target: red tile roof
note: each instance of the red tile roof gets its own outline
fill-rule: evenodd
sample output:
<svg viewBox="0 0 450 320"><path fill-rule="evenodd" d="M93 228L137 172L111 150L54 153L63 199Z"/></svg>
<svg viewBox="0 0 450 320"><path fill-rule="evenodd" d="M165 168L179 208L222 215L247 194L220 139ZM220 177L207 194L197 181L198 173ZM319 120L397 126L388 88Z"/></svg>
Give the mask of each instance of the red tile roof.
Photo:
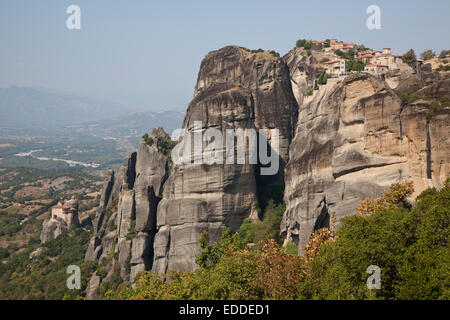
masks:
<svg viewBox="0 0 450 320"><path fill-rule="evenodd" d="M335 60L330 61L324 63L326 64L329 64L339 62L343 60L348 61L348 59L337 59Z"/></svg>

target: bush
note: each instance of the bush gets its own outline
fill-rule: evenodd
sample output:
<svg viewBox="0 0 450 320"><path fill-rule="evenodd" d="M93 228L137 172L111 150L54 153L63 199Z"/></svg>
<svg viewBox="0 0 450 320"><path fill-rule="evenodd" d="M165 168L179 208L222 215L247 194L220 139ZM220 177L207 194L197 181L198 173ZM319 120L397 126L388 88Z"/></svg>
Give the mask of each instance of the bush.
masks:
<svg viewBox="0 0 450 320"><path fill-rule="evenodd" d="M299 47L303 47L305 49L311 49L312 44L311 41L304 39L298 39L296 43L296 47L301 48Z"/></svg>
<svg viewBox="0 0 450 320"><path fill-rule="evenodd" d="M2 247L0 247L0 259L4 259L8 257L9 255L9 254L8 250Z"/></svg>
<svg viewBox="0 0 450 320"><path fill-rule="evenodd" d="M300 299L449 299L450 295L448 284L450 273L447 267L450 261L450 249L448 241L450 233L449 215L450 211L450 184L448 180L445 187L439 191L435 189L427 189L418 198L414 208L403 208L391 206L380 206L368 215L358 215L345 218L336 236L336 241L325 242L319 250L318 255L307 264L305 281L299 284ZM381 269L381 290L370 291L365 284L369 275L365 272L370 265L378 265ZM402 198L411 192L410 185L405 184L392 187L383 198L383 203L390 203L398 197Z"/></svg>
<svg viewBox="0 0 450 320"><path fill-rule="evenodd" d="M425 51L421 54L421 58L424 60L428 60L436 57L436 52L435 52L430 49Z"/></svg>
<svg viewBox="0 0 450 320"><path fill-rule="evenodd" d="M298 255L298 246L293 242L287 242L282 248L282 252L286 254L297 255Z"/></svg>
<svg viewBox="0 0 450 320"><path fill-rule="evenodd" d="M359 71L357 72L363 71L366 65L362 60L354 60L353 58L348 61L347 60L346 67L347 71Z"/></svg>
<svg viewBox="0 0 450 320"><path fill-rule="evenodd" d="M402 61L407 64L411 64L415 63L417 59L415 53L413 49L411 49L405 53L402 57Z"/></svg>
<svg viewBox="0 0 450 320"><path fill-rule="evenodd" d="M200 268L193 272L169 272L163 275L156 275L144 271L135 284L135 290L130 287L120 290L119 299L450 299L450 289L448 285L450 257L449 237L450 233L450 178L441 190L427 189L419 195L414 206L405 205L405 199L414 191L410 182L394 184L387 190L382 198L367 200L360 205L359 211L365 213L344 218L341 227L336 233L328 228L316 230L305 248L305 257L296 256L296 244L288 243L283 249L273 240L261 241L259 247L250 249L241 235L232 233L227 228L223 231L221 241L213 244L209 244L206 232L199 238L202 251L197 260ZM367 268L370 264L381 267L381 290L368 290L366 283L368 277ZM107 291L105 297L114 297L114 293Z"/></svg>
<svg viewBox="0 0 450 320"><path fill-rule="evenodd" d="M150 137L149 136L146 132L142 137L144 141L147 145L152 146L154 142L152 138Z"/></svg>
<svg viewBox="0 0 450 320"><path fill-rule="evenodd" d="M442 50L439 55L439 58L444 58L450 55L450 50Z"/></svg>
<svg viewBox="0 0 450 320"><path fill-rule="evenodd" d="M177 142L169 139L165 139L159 138L157 141L157 143L158 151L165 156L170 158L170 154L173 148L176 146Z"/></svg>
<svg viewBox="0 0 450 320"><path fill-rule="evenodd" d="M137 233L135 229L136 222L135 220L131 220L131 225L126 236L126 237L127 240L131 240L135 238L137 235Z"/></svg>
<svg viewBox="0 0 450 320"><path fill-rule="evenodd" d="M446 65L446 66L441 65L435 70L440 71L450 71L450 65Z"/></svg>
<svg viewBox="0 0 450 320"><path fill-rule="evenodd" d="M234 238L227 230L218 245L221 249L220 259L215 263L192 272L180 272L170 271L166 274L157 276L147 272L143 272L135 285L135 290L128 288L124 289L118 296L122 299L166 299L225 300L270 299L294 299L298 293L297 287L302 278L303 272L303 259L297 256L283 253L279 246L272 240L261 244L261 248L253 250L246 248L237 248L232 244L239 238Z"/></svg>
<svg viewBox="0 0 450 320"><path fill-rule="evenodd" d="M325 72L327 71L325 71L319 76L318 80L318 84L322 85L327 83L327 79L331 77L330 75Z"/></svg>
<svg viewBox="0 0 450 320"><path fill-rule="evenodd" d="M273 50L270 51L270 52L273 56L278 57L280 57L280 54L277 52Z"/></svg>
<svg viewBox="0 0 450 320"><path fill-rule="evenodd" d="M107 276L107 274L106 270L102 267L98 267L96 271L96 275L103 279Z"/></svg>
<svg viewBox="0 0 450 320"><path fill-rule="evenodd" d="M404 107L412 103L418 99L419 99L419 97L416 93L412 92L405 92L407 93L400 92L396 92L399 97L400 97L402 102L401 103L402 107Z"/></svg>

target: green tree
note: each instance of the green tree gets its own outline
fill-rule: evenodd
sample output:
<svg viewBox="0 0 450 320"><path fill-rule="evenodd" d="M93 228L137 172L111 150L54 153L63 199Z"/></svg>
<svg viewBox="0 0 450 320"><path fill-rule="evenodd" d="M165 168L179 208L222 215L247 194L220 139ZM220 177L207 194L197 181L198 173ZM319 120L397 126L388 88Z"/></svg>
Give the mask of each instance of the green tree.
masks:
<svg viewBox="0 0 450 320"><path fill-rule="evenodd" d="M435 52L430 49L429 49L425 51L421 54L421 58L424 60L428 60L436 57L436 52Z"/></svg>
<svg viewBox="0 0 450 320"><path fill-rule="evenodd" d="M375 201L370 214L352 216L344 219L343 223L336 236L336 241L329 241L322 245L317 256L308 263L306 280L300 283L299 298L310 299L448 299L450 292L448 281L450 274L448 267L450 259L449 237L450 233L450 184L449 179L441 190L428 189L417 198L415 207L398 206L398 200L409 194L411 190L408 185L398 185L384 195L383 201ZM370 291L365 284L368 276L366 271L369 265L378 265L381 269L381 290ZM397 202L396 206L390 205Z"/></svg>
<svg viewBox="0 0 450 320"><path fill-rule="evenodd" d="M450 50L442 50L439 55L439 58L444 58L450 55Z"/></svg>
<svg viewBox="0 0 450 320"><path fill-rule="evenodd" d="M413 49L411 49L405 53L402 57L402 61L407 64L411 64L415 63L417 59L415 53Z"/></svg>

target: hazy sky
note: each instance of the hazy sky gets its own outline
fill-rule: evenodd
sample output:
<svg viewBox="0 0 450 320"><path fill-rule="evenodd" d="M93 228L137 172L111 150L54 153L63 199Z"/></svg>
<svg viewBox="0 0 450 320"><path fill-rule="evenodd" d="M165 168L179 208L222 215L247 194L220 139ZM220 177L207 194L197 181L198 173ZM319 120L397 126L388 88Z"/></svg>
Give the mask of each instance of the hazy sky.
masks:
<svg viewBox="0 0 450 320"><path fill-rule="evenodd" d="M391 47L394 53L403 53L412 47L418 54L429 48L436 50L450 49L450 0L427 1L399 0L380 1L370 0L297 1L231 0L224 1L206 0L163 1L119 0L0 0L0 87L17 86L37 86L74 92L119 102L134 108L160 109L185 106L191 100L200 62L207 52L232 44L253 48L273 49L285 55L300 37L321 40L334 37L349 42L361 43L373 48ZM67 30L66 25L66 9L71 3L81 7L81 30ZM369 30L366 26L366 8L374 3L381 8L381 30Z"/></svg>

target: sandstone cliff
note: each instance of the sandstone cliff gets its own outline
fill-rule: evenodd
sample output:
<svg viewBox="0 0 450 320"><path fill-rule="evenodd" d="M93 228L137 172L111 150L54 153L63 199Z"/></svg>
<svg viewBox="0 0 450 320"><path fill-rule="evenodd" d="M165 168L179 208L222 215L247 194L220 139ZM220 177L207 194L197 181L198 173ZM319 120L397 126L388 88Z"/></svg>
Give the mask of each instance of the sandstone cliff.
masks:
<svg viewBox="0 0 450 320"><path fill-rule="evenodd" d="M94 233L85 256L85 261L95 261L106 269L107 275L103 280L96 273L92 276L87 289L87 297L92 299L95 295L100 283L107 282L112 276L119 276L126 282L133 281L138 272L151 267L153 251L153 238L156 231L156 208L162 193L162 187L167 177L168 167L168 159L158 151L158 139L168 139L167 134L160 128L155 128L150 137L151 143L141 140L138 150L127 157L117 174L112 170L108 170L106 180L103 186L100 204L94 222Z"/></svg>
<svg viewBox="0 0 450 320"><path fill-rule="evenodd" d="M225 129L261 129L276 128L280 129L279 155L281 159L280 172L282 176L284 164L288 159L288 149L296 122L298 108L292 93L289 76L289 71L285 63L268 52L252 53L242 48L230 46L208 54L201 64L194 97L188 108L183 127L190 132L194 131L194 122L201 121L203 128L195 128L203 132L210 128L216 128L225 135ZM224 225L236 231L244 219L250 217L257 219L257 191L256 178L259 173L254 165L248 164L215 164L211 165L197 164L190 164L175 166L164 187L163 200L158 204L157 217L158 231L155 238L155 254L153 272L164 273L169 269L182 270L196 269L195 258L200 252L198 241L201 232L208 231L210 241L218 240Z"/></svg>
<svg viewBox="0 0 450 320"><path fill-rule="evenodd" d="M393 182L413 179L417 193L429 186L439 186L449 172L449 106L440 100L450 94L449 75L434 72L425 65L416 71L406 66L399 70L390 72L383 78L361 73L330 79L310 96L306 95L323 69L318 63L320 56L304 56L300 49L294 49L281 59L268 52L252 52L234 45L208 53L201 64L193 99L189 105L182 128L193 135L215 128L224 135L227 129L278 129L280 169L275 176L260 176L260 164L238 164L172 163L165 145L170 139L161 128L154 129L150 137L141 140L137 151L130 154L118 172L108 171L94 225L94 233L84 260L94 262L106 272L95 272L88 285L87 298L93 298L101 284L119 276L127 283L132 282L140 270L150 270L159 274L172 269L184 271L196 269L195 258L200 252L198 240L202 231L207 231L211 242L218 240L225 225L236 231L245 218L259 219L259 193L274 183L286 182L284 198L287 208L281 224L281 232L285 240L298 243L300 252L314 230L330 225L330 214L335 213L338 227L342 218L353 214L358 203L366 197L378 195ZM191 151L194 159L203 159L207 153ZM269 136L268 145L274 145ZM202 147L208 146L202 139Z"/></svg>
<svg viewBox="0 0 450 320"><path fill-rule="evenodd" d="M195 259L200 251L198 240L202 231L207 231L211 242L218 240L224 226L237 230L245 218L258 219L257 180L266 185L283 178L283 170L289 156L288 149L294 133L298 110L298 106L292 92L288 67L282 60L268 52L253 53L245 49L233 45L208 54L202 62L193 99L189 106L182 128L191 133L195 130L203 132L213 127L224 134L227 129L279 129L279 155L280 169L276 175L266 178L260 178L258 164L216 164L208 165L195 163L170 165L167 155L163 155L157 146L158 137L167 140L166 134L160 129L154 130L149 139L155 142L150 146L142 139L137 152L130 154L117 174L112 170L108 172L94 224L94 235L85 256L85 261L94 261L106 269L107 276L102 279L96 273L92 276L87 289L88 298L94 297L100 284L107 281L118 272L124 281L133 281L138 272L145 269L159 274L171 269L186 271L196 269ZM194 128L195 121L201 121L201 128ZM269 135L268 144L273 144ZM204 157L196 153L194 157Z"/></svg>
<svg viewBox="0 0 450 320"><path fill-rule="evenodd" d="M365 198L379 196L391 183L411 179L415 186L416 195L429 186L439 187L450 172L449 143L450 125L449 117L450 108L439 104L436 98L450 96L450 86L448 80L424 66L421 73L415 73L410 69L398 70L387 75L386 79L363 73L331 79L310 97L306 97L300 107L296 135L290 147L290 159L285 172L285 201L287 208L282 220L281 231L287 241L298 243L300 253L314 230L329 226L331 214L335 214L338 227L342 218L354 214L357 204ZM405 97L403 102L399 95Z"/></svg>

